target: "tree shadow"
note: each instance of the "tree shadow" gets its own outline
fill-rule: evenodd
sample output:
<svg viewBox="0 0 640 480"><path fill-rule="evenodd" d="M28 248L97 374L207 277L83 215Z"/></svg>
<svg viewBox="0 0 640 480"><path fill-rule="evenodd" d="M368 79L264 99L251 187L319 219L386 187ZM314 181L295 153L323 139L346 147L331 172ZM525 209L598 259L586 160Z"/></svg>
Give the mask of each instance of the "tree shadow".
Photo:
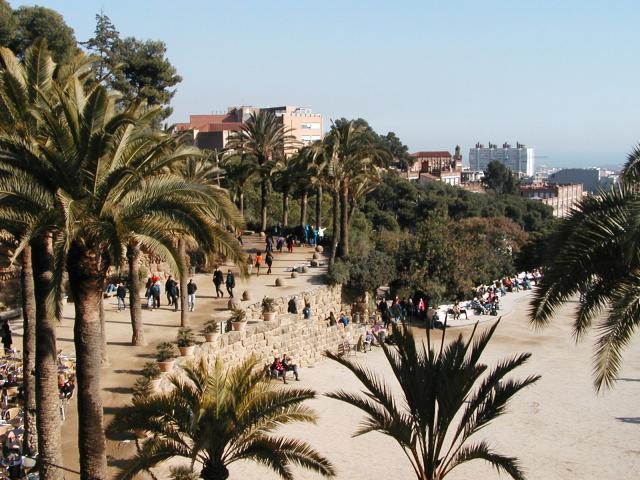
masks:
<svg viewBox="0 0 640 480"><path fill-rule="evenodd" d="M134 390L130 387L107 387L102 390L107 391L112 393L127 394L131 394Z"/></svg>
<svg viewBox="0 0 640 480"><path fill-rule="evenodd" d="M120 342L116 341L109 341L108 340L107 345L120 346L133 346L130 341L124 341Z"/></svg>
<svg viewBox="0 0 640 480"><path fill-rule="evenodd" d="M115 372L114 373L122 374L135 375L140 375L142 374L142 370L130 369L117 369L113 371Z"/></svg>
<svg viewBox="0 0 640 480"><path fill-rule="evenodd" d="M640 379L630 378L618 378L615 380L619 381L632 382L640 382Z"/></svg>
<svg viewBox="0 0 640 480"><path fill-rule="evenodd" d="M640 417L616 417L617 420L624 423L635 424L640 425Z"/></svg>

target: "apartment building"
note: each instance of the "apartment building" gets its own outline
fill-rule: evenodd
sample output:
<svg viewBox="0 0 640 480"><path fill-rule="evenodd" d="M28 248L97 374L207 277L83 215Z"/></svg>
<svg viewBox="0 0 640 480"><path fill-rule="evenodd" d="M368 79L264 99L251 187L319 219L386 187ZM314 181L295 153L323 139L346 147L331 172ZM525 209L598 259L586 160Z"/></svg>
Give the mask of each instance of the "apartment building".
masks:
<svg viewBox="0 0 640 480"><path fill-rule="evenodd" d="M471 170L478 171L485 171L489 163L493 161L499 161L513 172L523 176L533 176L535 172L535 156L534 149L518 142L514 148L509 143L504 143L501 148L496 145L489 142L488 148L478 142L469 152L469 165Z"/></svg>
<svg viewBox="0 0 640 480"><path fill-rule="evenodd" d="M422 181L440 181L452 185L458 185L461 183L462 157L460 151L460 147L456 146L455 153L453 157L449 151L422 151L412 154L416 161L409 169L408 178L416 178Z"/></svg>
<svg viewBox="0 0 640 480"><path fill-rule="evenodd" d="M323 135L323 119L321 114L313 113L311 109L306 107L287 106L273 107L234 106L228 108L226 113L206 115L190 115L189 122L176 124L176 131L192 131L195 143L198 147L221 150L226 146L229 136L239 130L252 113L257 113L262 110L272 112L281 124L287 128L290 134L296 139L296 143L288 153L293 153L302 146L321 139Z"/></svg>
<svg viewBox="0 0 640 480"><path fill-rule="evenodd" d="M584 192L582 184L576 184L540 184L524 185L520 188L522 196L534 200L538 200L547 205L552 206L554 216L561 218L567 217L571 209L583 196Z"/></svg>

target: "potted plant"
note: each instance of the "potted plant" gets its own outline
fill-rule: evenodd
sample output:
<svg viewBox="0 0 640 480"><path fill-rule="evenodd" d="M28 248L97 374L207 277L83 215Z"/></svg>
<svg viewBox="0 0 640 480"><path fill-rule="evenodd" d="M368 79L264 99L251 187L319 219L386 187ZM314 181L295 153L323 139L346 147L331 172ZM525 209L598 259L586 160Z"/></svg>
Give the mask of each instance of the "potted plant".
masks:
<svg viewBox="0 0 640 480"><path fill-rule="evenodd" d="M154 362L147 362L143 367L142 373L143 377L148 379L151 387L156 391L159 389L161 380L161 372L160 368L158 364Z"/></svg>
<svg viewBox="0 0 640 480"><path fill-rule="evenodd" d="M193 356L194 351L195 347L195 337L193 331L190 327L183 327L179 329L177 337L176 342L178 346L181 356Z"/></svg>
<svg viewBox="0 0 640 480"><path fill-rule="evenodd" d="M156 356L159 368L160 368L161 372L168 372L172 370L175 363L175 349L173 344L168 342L161 342L157 347L157 356Z"/></svg>
<svg viewBox="0 0 640 480"><path fill-rule="evenodd" d="M273 321L275 317L276 311L275 313L275 308L274 299L269 297L265 296L262 301L262 313L264 321Z"/></svg>
<svg viewBox="0 0 640 480"><path fill-rule="evenodd" d="M213 319L205 323L204 330L203 328L203 333L205 337L206 342L215 342L219 335L219 325L217 321Z"/></svg>
<svg viewBox="0 0 640 480"><path fill-rule="evenodd" d="M232 330L237 331L244 331L247 323L246 316L246 311L242 309L233 309L229 320L232 326Z"/></svg>

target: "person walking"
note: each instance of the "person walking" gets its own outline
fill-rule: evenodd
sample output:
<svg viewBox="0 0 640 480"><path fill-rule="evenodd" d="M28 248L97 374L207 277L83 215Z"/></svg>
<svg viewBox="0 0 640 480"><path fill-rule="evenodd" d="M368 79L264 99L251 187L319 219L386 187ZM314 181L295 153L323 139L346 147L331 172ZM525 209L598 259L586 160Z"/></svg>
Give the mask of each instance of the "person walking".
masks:
<svg viewBox="0 0 640 480"><path fill-rule="evenodd" d="M266 239L266 252L269 253L273 252L273 237L270 235L268 235Z"/></svg>
<svg viewBox="0 0 640 480"><path fill-rule="evenodd" d="M232 298L234 297L233 292L234 287L235 289L235 278L231 270L228 270L228 271L226 279L226 285L227 291L230 297Z"/></svg>
<svg viewBox="0 0 640 480"><path fill-rule="evenodd" d="M221 286L224 280L222 272L218 266L217 265L213 275L213 281L215 286L216 292L216 297L224 297L224 294L221 288Z"/></svg>
<svg viewBox="0 0 640 480"><path fill-rule="evenodd" d="M194 279L189 279L189 281L187 285L188 303L188 308L191 313L195 310L195 306L197 286L193 280Z"/></svg>
<svg viewBox="0 0 640 480"><path fill-rule="evenodd" d="M252 255L250 253L247 257L247 267L248 275L251 275L254 265L254 259Z"/></svg>
<svg viewBox="0 0 640 480"><path fill-rule="evenodd" d="M2 324L0 328L0 333L2 336L2 342L4 346L5 354L11 353L12 349L12 332L9 320L5 319Z"/></svg>
<svg viewBox="0 0 640 480"><path fill-rule="evenodd" d="M257 276L259 276L260 268L263 262L263 258L261 252L257 252L255 262L256 272Z"/></svg>
<svg viewBox="0 0 640 480"><path fill-rule="evenodd" d="M125 309L126 288L122 282L119 282L116 291L117 302L118 306L117 308L118 312Z"/></svg>
<svg viewBox="0 0 640 480"><path fill-rule="evenodd" d="M171 306L173 305L174 291L174 287L176 283L172 276L170 275L165 283L165 292L167 297L168 305Z"/></svg>
<svg viewBox="0 0 640 480"><path fill-rule="evenodd" d="M161 287L159 279L153 284L151 288L151 292L153 300L153 308L158 309L160 308L160 303Z"/></svg>
<svg viewBox="0 0 640 480"><path fill-rule="evenodd" d="M265 261L265 262L268 267L267 274L271 274L272 271L273 257L270 251L266 254Z"/></svg>
<svg viewBox="0 0 640 480"><path fill-rule="evenodd" d="M294 236L291 235L287 236L286 241L287 249L289 253L293 253L293 237Z"/></svg>

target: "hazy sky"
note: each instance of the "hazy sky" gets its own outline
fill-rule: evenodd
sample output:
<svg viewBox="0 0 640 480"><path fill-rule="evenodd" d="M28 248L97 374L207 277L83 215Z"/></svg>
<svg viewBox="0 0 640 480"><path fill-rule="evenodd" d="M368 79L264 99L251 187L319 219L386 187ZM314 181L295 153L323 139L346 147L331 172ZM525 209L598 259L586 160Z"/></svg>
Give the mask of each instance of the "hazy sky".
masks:
<svg viewBox="0 0 640 480"><path fill-rule="evenodd" d="M402 1L346 0L307 2L291 0L250 1L38 0L38 4L55 9L63 15L80 41L92 36L96 13L103 8L122 35L165 40L170 60L183 78L173 102L173 122L186 121L190 113L211 113L239 103L263 106L288 104L309 106L327 119L364 117L380 132L394 131L412 150L449 149L460 143L466 161L469 147L478 142L520 142L535 147L540 163L562 166L588 166L623 162L628 151L640 140L640 68L637 23L640 18L640 0L523 1L461 0ZM34 3L10 0L11 6Z"/></svg>

